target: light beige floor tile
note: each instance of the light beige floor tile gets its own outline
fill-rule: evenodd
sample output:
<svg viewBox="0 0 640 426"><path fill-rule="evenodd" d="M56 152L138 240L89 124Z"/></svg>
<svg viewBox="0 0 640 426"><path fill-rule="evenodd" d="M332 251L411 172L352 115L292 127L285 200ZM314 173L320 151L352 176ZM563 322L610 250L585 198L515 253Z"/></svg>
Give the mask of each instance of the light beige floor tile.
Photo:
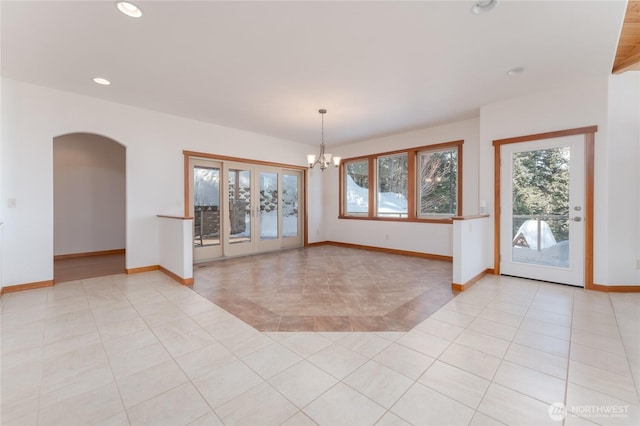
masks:
<svg viewBox="0 0 640 426"><path fill-rule="evenodd" d="M453 299L441 308L464 314L473 316L477 316L484 308L473 304L463 302L463 301L456 298Z"/></svg>
<svg viewBox="0 0 640 426"><path fill-rule="evenodd" d="M579 320L575 318L572 324L573 329L581 330L589 332L606 336L619 336L619 330L617 324L614 322L597 322L597 320L593 319L590 320L585 313L585 317L581 317Z"/></svg>
<svg viewBox="0 0 640 426"><path fill-rule="evenodd" d="M420 378L418 382L442 393L447 396L472 408L476 409L482 398L490 382L485 379L440 361L436 361Z"/></svg>
<svg viewBox="0 0 640 426"><path fill-rule="evenodd" d="M570 359L587 365L609 371L616 374L623 375L630 375L631 373L627 357L615 354L575 343L571 345Z"/></svg>
<svg viewBox="0 0 640 426"><path fill-rule="evenodd" d="M97 329L104 341L109 340L128 335L137 331L146 330L148 327L144 320L140 317L130 319L113 321L98 325Z"/></svg>
<svg viewBox="0 0 640 426"><path fill-rule="evenodd" d="M343 382L374 401L386 408L390 408L398 399L413 383L414 381L401 374L374 361L369 361L357 370L345 378Z"/></svg>
<svg viewBox="0 0 640 426"><path fill-rule="evenodd" d="M339 344L370 359L374 357L390 345L392 342L373 333L367 332L355 332L350 334L339 340Z"/></svg>
<svg viewBox="0 0 640 426"><path fill-rule="evenodd" d="M501 359L492 355L461 345L454 343L437 359L443 362L447 363L488 380L491 380L501 361Z"/></svg>
<svg viewBox="0 0 640 426"><path fill-rule="evenodd" d="M306 358L333 344L333 341L318 334L305 332L298 333L295 333L280 343L297 353L304 358Z"/></svg>
<svg viewBox="0 0 640 426"><path fill-rule="evenodd" d="M376 423L376 426L411 426L410 424L402 419L389 411Z"/></svg>
<svg viewBox="0 0 640 426"><path fill-rule="evenodd" d="M571 330L569 326L563 326L548 322L532 318L527 316L523 320L520 326L521 329L534 332L563 340L570 340Z"/></svg>
<svg viewBox="0 0 640 426"><path fill-rule="evenodd" d="M546 310L532 308L527 312L525 317L531 320L535 320L540 321L562 327L570 327L572 320L571 311L559 313L555 312L550 312Z"/></svg>
<svg viewBox="0 0 640 426"><path fill-rule="evenodd" d="M464 425L468 424L474 414L474 410L444 395L421 384L416 383L408 390L392 408L391 412L409 423L416 425L434 424L435 425Z"/></svg>
<svg viewBox="0 0 640 426"><path fill-rule="evenodd" d="M188 426L222 426L224 425L217 415L213 411L209 411L208 413L201 417L188 424Z"/></svg>
<svg viewBox="0 0 640 426"><path fill-rule="evenodd" d="M1 383L1 391L0 395L2 399L2 404L9 404L17 403L23 399L27 399L39 393L42 380L42 361L36 358L35 360L25 362L10 368L2 368Z"/></svg>
<svg viewBox="0 0 640 426"><path fill-rule="evenodd" d="M237 359L229 350L219 343L214 343L199 349L198 349L176 358L176 361L190 379L195 379Z"/></svg>
<svg viewBox="0 0 640 426"><path fill-rule="evenodd" d="M552 425L559 424L551 419L548 413L549 409L549 404L540 401L502 386L493 382L489 388L478 409L479 412L508 425L529 425L533 426Z"/></svg>
<svg viewBox="0 0 640 426"><path fill-rule="evenodd" d="M319 425L369 425L373 424L381 418L385 412L384 408L342 383L338 383L333 387L307 406L303 410L306 415Z"/></svg>
<svg viewBox="0 0 640 426"><path fill-rule="evenodd" d="M103 340L103 346L108 357L112 357L124 354L132 350L134 350L159 342L157 338L150 329L146 328L120 337L109 340Z"/></svg>
<svg viewBox="0 0 640 426"><path fill-rule="evenodd" d="M163 363L171 360L171 356L166 350L161 343L158 342L144 347L129 351L121 355L110 357L109 361L115 378L117 379L137 373L143 370Z"/></svg>
<svg viewBox="0 0 640 426"><path fill-rule="evenodd" d="M130 424L126 411L124 410L112 416L93 425L95 426L130 426Z"/></svg>
<svg viewBox="0 0 640 426"><path fill-rule="evenodd" d="M414 330L419 331L439 337L446 340L453 341L465 328L460 327L434 319L433 317L429 317L421 323L414 328Z"/></svg>
<svg viewBox="0 0 640 426"><path fill-rule="evenodd" d="M253 353L272 344L273 340L265 336L261 333L251 329L251 331L227 338L219 339L220 344L221 343L237 356L240 357Z"/></svg>
<svg viewBox="0 0 640 426"><path fill-rule="evenodd" d="M565 417L564 422L564 426L593 426L599 424L587 420L581 417L576 416L570 413L568 413Z"/></svg>
<svg viewBox="0 0 640 426"><path fill-rule="evenodd" d="M71 383L83 383L90 386L94 383L105 384L112 381L113 377L109 367L105 353L101 344L93 344L57 356L48 358L43 361L42 368L42 379L40 391L43 394L49 393L61 388ZM82 392L89 390L84 388Z"/></svg>
<svg viewBox="0 0 640 426"><path fill-rule="evenodd" d="M204 329L198 328L195 331L179 335L173 338L162 341L162 343L169 353L175 358L193 351L207 346L216 342Z"/></svg>
<svg viewBox="0 0 640 426"><path fill-rule="evenodd" d="M508 301L494 300L486 306L486 309L502 312L514 315L523 316L527 313L528 308L528 304L524 305L515 304Z"/></svg>
<svg viewBox="0 0 640 426"><path fill-rule="evenodd" d="M561 379L503 360L494 377L493 382L504 386L550 404L564 401L566 381Z"/></svg>
<svg viewBox="0 0 640 426"><path fill-rule="evenodd" d="M10 390L5 389L3 383L0 406L1 420L3 424L12 425L32 425L37 424L37 417L39 406L39 399L37 389L26 393L24 398L17 397L15 394L7 394Z"/></svg>
<svg viewBox="0 0 640 426"><path fill-rule="evenodd" d="M202 329L198 324L186 315L182 315L175 320L169 322L151 326L152 331L154 332L160 341L170 340L180 336L194 332Z"/></svg>
<svg viewBox="0 0 640 426"><path fill-rule="evenodd" d="M374 361L408 377L414 381L423 374L426 370L435 360L435 359L412 349L396 343L391 345L375 357Z"/></svg>
<svg viewBox="0 0 640 426"><path fill-rule="evenodd" d="M484 334L507 341L511 341L517 332L517 328L481 318L476 318L468 327L468 329Z"/></svg>
<svg viewBox="0 0 640 426"><path fill-rule="evenodd" d="M390 332L387 331L383 332L375 332L373 333L383 338L392 342L394 342L398 340L398 339L406 334L406 332Z"/></svg>
<svg viewBox="0 0 640 426"><path fill-rule="evenodd" d="M191 383L186 383L132 407L127 410L128 415L131 425L164 425L169 426L186 424L197 419L210 411L210 407Z"/></svg>
<svg viewBox="0 0 640 426"><path fill-rule="evenodd" d="M544 352L563 357L568 357L569 349L569 342L564 340L554 338L549 336L520 329L514 338L514 342L524 346L530 347Z"/></svg>
<svg viewBox="0 0 640 426"><path fill-rule="evenodd" d="M607 425L635 425L640 424L640 406L613 397L569 382L567 389L567 396L566 407L569 413L572 413L587 420L598 424Z"/></svg>
<svg viewBox="0 0 640 426"><path fill-rule="evenodd" d="M468 315L463 313L442 309L441 309L431 315L430 319L431 318L450 324L463 328L467 326L476 316Z"/></svg>
<svg viewBox="0 0 640 426"><path fill-rule="evenodd" d="M569 366L569 381L574 383L631 403L636 404L639 402L637 392L632 378L628 375L619 375L611 372L574 361L570 361Z"/></svg>
<svg viewBox="0 0 640 426"><path fill-rule="evenodd" d="M268 380L270 384L298 407L302 408L333 386L339 381L318 367L307 361L303 361Z"/></svg>
<svg viewBox="0 0 640 426"><path fill-rule="evenodd" d="M486 415L479 412L476 412L473 417L468 426L500 426L504 425L504 424Z"/></svg>
<svg viewBox="0 0 640 426"><path fill-rule="evenodd" d="M258 351L244 357L242 359L247 365L265 379L267 379L279 373L301 361L301 357L278 343L272 343L272 344Z"/></svg>
<svg viewBox="0 0 640 426"><path fill-rule="evenodd" d="M510 342L468 329L467 329L461 333L455 341L457 343L480 351L497 357L503 357L508 347Z"/></svg>
<svg viewBox="0 0 640 426"><path fill-rule="evenodd" d="M117 380L118 387L124 404L127 409L187 382L187 378L175 362L172 360L144 370L137 373Z"/></svg>
<svg viewBox="0 0 640 426"><path fill-rule="evenodd" d="M113 416L123 410L122 402L119 395L115 382L110 384L100 387L66 400L50 405L41 408L39 414L39 424L44 425L84 425L97 423Z"/></svg>
<svg viewBox="0 0 640 426"><path fill-rule="evenodd" d="M412 330L398 340L397 343L422 353L430 357L437 358L451 343L451 342L433 335L414 330Z"/></svg>
<svg viewBox="0 0 640 426"><path fill-rule="evenodd" d="M216 408L216 412L224 424L249 425L279 425L295 414L298 410L292 403L287 400L267 383L265 382L253 388L230 401Z"/></svg>
<svg viewBox="0 0 640 426"><path fill-rule="evenodd" d="M193 383L214 410L218 407L263 382L263 379L248 367L238 360L228 364L226 364L211 372L194 380Z"/></svg>
<svg viewBox="0 0 640 426"><path fill-rule="evenodd" d="M624 356L626 353L621 337L617 334L607 336L582 330L575 329L572 330L571 341L574 343L594 348L604 351Z"/></svg>
<svg viewBox="0 0 640 426"><path fill-rule="evenodd" d="M40 389L40 406L51 405L58 403L63 400L70 399L102 386L112 383L114 380L110 367L107 363L100 363L81 368L66 377L63 383L56 383L54 386L52 382L43 383Z"/></svg>
<svg viewBox="0 0 640 426"><path fill-rule="evenodd" d="M299 411L291 417L282 424L284 426L314 426L317 424L308 417L303 412Z"/></svg>
<svg viewBox="0 0 640 426"><path fill-rule="evenodd" d="M526 367L530 368L549 375L565 380L567 376L567 372L568 362L566 358L558 356L514 343L513 343L505 355L504 360Z"/></svg>
<svg viewBox="0 0 640 426"><path fill-rule="evenodd" d="M518 327L522 321L524 317L521 315L516 315L508 313L490 309L484 309L477 317L495 322L514 327Z"/></svg>
<svg viewBox="0 0 640 426"><path fill-rule="evenodd" d="M342 346L335 342L334 344L324 349L312 356L308 358L309 361L335 377L339 380L341 380L354 371L366 362L367 358Z"/></svg>

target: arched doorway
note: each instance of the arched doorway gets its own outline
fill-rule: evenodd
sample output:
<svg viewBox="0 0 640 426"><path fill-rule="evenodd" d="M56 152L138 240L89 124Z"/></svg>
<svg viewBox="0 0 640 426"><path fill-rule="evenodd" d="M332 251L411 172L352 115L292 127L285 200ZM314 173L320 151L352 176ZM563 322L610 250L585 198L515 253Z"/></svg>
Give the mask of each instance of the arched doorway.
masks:
<svg viewBox="0 0 640 426"><path fill-rule="evenodd" d="M54 236L54 282L68 281L125 272L126 222L126 148L114 140L99 135L86 133L72 133L53 138Z"/></svg>

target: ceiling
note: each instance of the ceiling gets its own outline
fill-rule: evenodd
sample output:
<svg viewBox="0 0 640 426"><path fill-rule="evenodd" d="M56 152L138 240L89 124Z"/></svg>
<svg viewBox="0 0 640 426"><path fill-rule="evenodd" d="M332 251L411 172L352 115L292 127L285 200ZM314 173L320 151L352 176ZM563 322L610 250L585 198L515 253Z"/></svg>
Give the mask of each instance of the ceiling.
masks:
<svg viewBox="0 0 640 426"><path fill-rule="evenodd" d="M144 14L139 20L119 13L113 1L1 1L1 76L116 102L310 144L320 143L320 119L318 108L326 108L325 137L328 146L477 116L480 105L569 83L577 79L610 75L626 7L626 1L501 1L493 11L479 15L471 14L472 1L378 1L356 2L320 1L258 2L234 1L137 1ZM98 76L111 80L111 86L97 86L91 79ZM507 69L524 66L525 73L508 77Z"/></svg>

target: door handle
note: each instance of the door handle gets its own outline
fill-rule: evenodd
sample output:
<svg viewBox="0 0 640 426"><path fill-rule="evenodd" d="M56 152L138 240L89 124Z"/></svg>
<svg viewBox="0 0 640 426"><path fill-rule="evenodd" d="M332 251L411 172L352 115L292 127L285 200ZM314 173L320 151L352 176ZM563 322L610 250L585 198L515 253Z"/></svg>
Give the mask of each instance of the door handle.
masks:
<svg viewBox="0 0 640 426"><path fill-rule="evenodd" d="M570 220L578 222L582 221L582 218L578 216L575 217L571 218L570 219Z"/></svg>

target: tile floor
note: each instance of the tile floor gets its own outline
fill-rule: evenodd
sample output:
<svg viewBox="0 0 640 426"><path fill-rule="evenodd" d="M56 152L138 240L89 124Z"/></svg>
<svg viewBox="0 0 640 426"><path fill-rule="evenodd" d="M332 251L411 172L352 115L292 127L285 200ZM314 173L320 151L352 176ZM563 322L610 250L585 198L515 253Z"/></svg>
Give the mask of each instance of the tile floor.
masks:
<svg viewBox="0 0 640 426"><path fill-rule="evenodd" d="M450 262L387 254L349 248L330 246L319 246L310 248L280 251L254 256L222 260L199 265L195 270L193 290L260 331L409 331L453 298L458 293L451 290L452 274Z"/></svg>
<svg viewBox="0 0 640 426"><path fill-rule="evenodd" d="M58 284L54 287L3 295L1 311L1 391L0 420L1 425L410 425L594 425L640 425L638 386L640 382L640 294L607 294L512 278L487 276L407 332L260 332L188 288L180 286L157 271L129 276L117 275ZM576 413L556 422L549 414L551 403L563 403ZM550 413L563 418L562 407Z"/></svg>

